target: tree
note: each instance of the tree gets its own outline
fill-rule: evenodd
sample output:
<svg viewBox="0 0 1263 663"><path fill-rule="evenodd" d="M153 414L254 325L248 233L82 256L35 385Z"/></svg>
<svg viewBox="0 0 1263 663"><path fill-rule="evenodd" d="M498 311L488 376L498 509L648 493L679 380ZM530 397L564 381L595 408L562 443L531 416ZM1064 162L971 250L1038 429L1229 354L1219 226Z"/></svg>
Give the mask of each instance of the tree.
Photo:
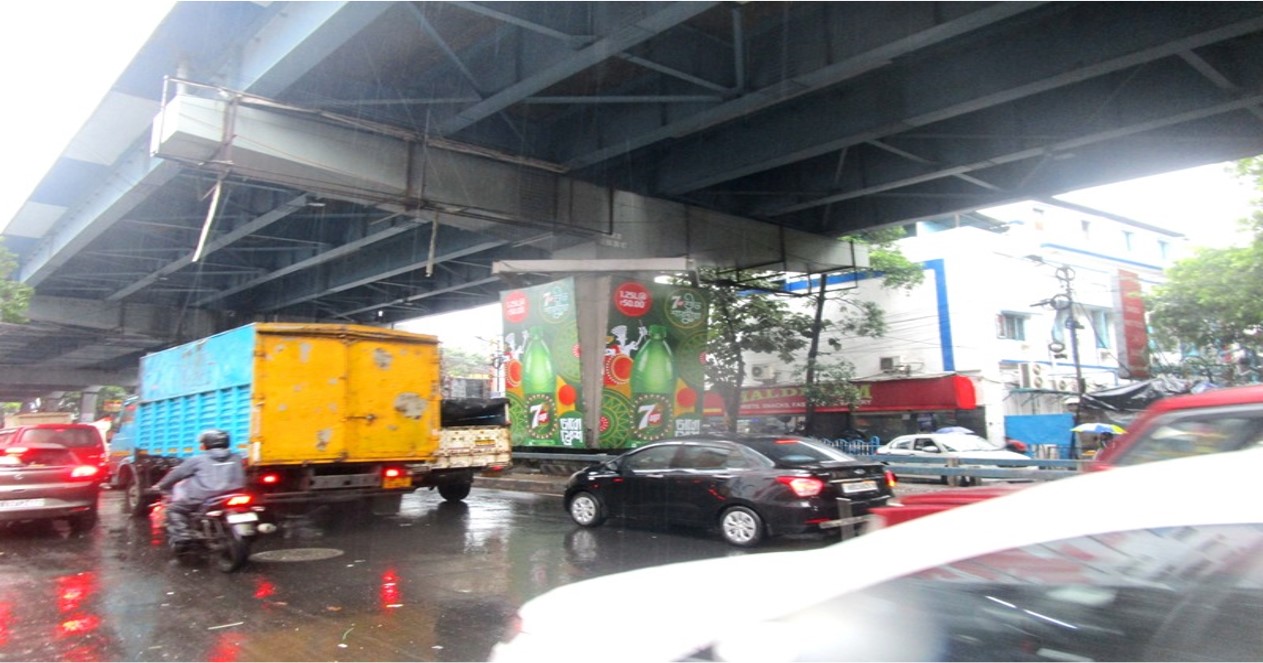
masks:
<svg viewBox="0 0 1263 663"><path fill-rule="evenodd" d="M1257 211L1240 223L1253 230L1253 239L1247 246L1224 248L1203 248L1196 250L1192 257L1178 261L1166 271L1167 282L1156 287L1146 300L1155 339L1164 347L1182 349L1185 354L1197 357L1198 372L1218 374L1219 379L1231 382L1258 381L1257 357L1263 340L1263 201L1256 200ZM1263 192L1263 158L1257 157L1238 162L1236 169L1239 176L1251 180Z"/></svg>
<svg viewBox="0 0 1263 663"><path fill-rule="evenodd" d="M464 349L452 347L442 347L441 354L442 373L444 377L465 378L478 378L485 377L493 372L491 356Z"/></svg>
<svg viewBox="0 0 1263 663"><path fill-rule="evenodd" d="M854 376L854 367L842 354L845 337L884 335L884 315L879 305L855 299L853 291L833 290L818 285L808 297L815 314L804 313L785 289L785 275L765 272L741 272L733 273L704 270L699 275L699 284L710 296L710 340L708 346L708 378L711 385L724 399L728 429L735 429L745 372L744 353L773 354L786 363L793 363L798 352L806 348L809 353L799 373L804 379L804 393L807 399L809 433L816 405L857 404L860 392L850 381ZM886 287L911 288L923 280L922 268L906 259L892 243L904 234L901 229L890 229L842 239L868 245L872 271ZM829 320L824 316L826 302L838 303L842 313ZM821 352L821 341L832 350Z"/></svg>
<svg viewBox="0 0 1263 663"><path fill-rule="evenodd" d="M803 380L803 390L806 401L805 429L808 434L817 434L815 411L820 406L844 404L852 408L858 404L861 390L853 384L854 366L843 354L845 339L849 337L879 337L885 334L886 327L883 309L877 303L855 299L854 290L828 290L827 279L821 279L813 295L815 312L809 335L810 346L804 365L799 373ZM880 276L883 288L911 290L925 279L921 266L908 260L893 242L906 235L901 228L888 228L869 232L859 236L842 238L868 247L871 275ZM831 321L823 317L827 302L834 302L841 313ZM821 339L831 348L829 352L821 354Z"/></svg>
<svg viewBox="0 0 1263 663"><path fill-rule="evenodd" d="M711 385L722 397L725 405L727 429L735 431L745 373L744 352L776 355L787 363L793 360L794 353L807 345L810 328L810 317L793 310L775 274L749 271L727 272L704 268L699 274L699 287L708 293L710 310L707 352L707 377Z"/></svg>
<svg viewBox="0 0 1263 663"><path fill-rule="evenodd" d="M17 261L15 257L3 244L4 239L0 238L0 322L11 323L23 323L27 322L26 314L33 291L31 287L10 279L17 267Z"/></svg>

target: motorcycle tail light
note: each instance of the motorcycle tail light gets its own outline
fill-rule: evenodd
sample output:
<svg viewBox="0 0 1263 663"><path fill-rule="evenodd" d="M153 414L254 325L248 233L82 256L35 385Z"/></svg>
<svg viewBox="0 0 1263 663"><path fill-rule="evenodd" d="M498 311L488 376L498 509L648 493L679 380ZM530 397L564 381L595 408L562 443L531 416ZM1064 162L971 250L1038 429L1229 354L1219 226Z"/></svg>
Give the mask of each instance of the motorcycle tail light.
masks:
<svg viewBox="0 0 1263 663"><path fill-rule="evenodd" d="M228 499L226 506L233 507L237 507L249 505L253 498L249 495L234 495Z"/></svg>
<svg viewBox="0 0 1263 663"><path fill-rule="evenodd" d="M813 497L820 494L823 490L825 485L822 480L812 477L781 476L776 478L779 483L787 486L798 497Z"/></svg>
<svg viewBox="0 0 1263 663"><path fill-rule="evenodd" d="M91 465L81 465L73 468L71 472L71 478L82 479L92 478L98 475L101 472L99 466Z"/></svg>

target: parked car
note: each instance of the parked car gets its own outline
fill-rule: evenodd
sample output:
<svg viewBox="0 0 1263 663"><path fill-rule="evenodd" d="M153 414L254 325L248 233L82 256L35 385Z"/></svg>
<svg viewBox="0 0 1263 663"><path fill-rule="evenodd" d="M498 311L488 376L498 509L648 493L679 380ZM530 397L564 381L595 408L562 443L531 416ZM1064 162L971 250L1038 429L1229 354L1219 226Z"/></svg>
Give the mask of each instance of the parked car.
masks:
<svg viewBox="0 0 1263 663"><path fill-rule="evenodd" d="M935 660L1261 660L1263 646L1263 506L1256 483L1263 470L1263 448L1233 454L1200 456L1088 474L1036 485L1014 493L813 550L749 554L654 567L602 576L556 588L521 605L507 637L491 652L493 662L519 661L772 660ZM577 617L596 606L615 611L636 634L630 636ZM1173 499L1170 487L1212 481L1215 500Z"/></svg>
<svg viewBox="0 0 1263 663"><path fill-rule="evenodd" d="M1263 386L1246 386L1213 390L1197 394L1173 396L1156 401L1137 417L1125 433L1099 452L1091 463L1084 466L1088 472L1187 456L1239 450L1263 444ZM874 513L891 525L1009 493L1025 487L1017 484L954 489L903 497L897 503L875 509Z"/></svg>
<svg viewBox="0 0 1263 663"><path fill-rule="evenodd" d="M919 433L900 436L877 448L874 453L878 455L891 457L908 456L946 459L951 458L974 460L984 460L988 459L1029 461L1029 457L1022 454L1006 450L975 434L959 433ZM994 468L998 466L984 463L964 462L958 465L962 468ZM960 482L963 486L979 482L976 477L962 476ZM949 475L941 475L940 480L946 483ZM896 462L893 458L890 462Z"/></svg>
<svg viewBox="0 0 1263 663"><path fill-rule="evenodd" d="M575 522L584 527L600 526L608 517L718 528L725 541L736 546L754 546L768 536L819 531L843 525L847 514L840 513L838 498L849 499L853 517L865 515L870 508L884 504L892 495L893 480L879 463L862 462L840 451L807 438L791 436L702 436L667 440L631 450L611 460L587 467L571 476L564 494L564 506Z"/></svg>
<svg viewBox="0 0 1263 663"><path fill-rule="evenodd" d="M79 532L90 530L97 525L99 495L103 477L102 461L83 448L68 447L58 443L29 440L20 444L0 442L0 522L53 519L67 519L72 529Z"/></svg>

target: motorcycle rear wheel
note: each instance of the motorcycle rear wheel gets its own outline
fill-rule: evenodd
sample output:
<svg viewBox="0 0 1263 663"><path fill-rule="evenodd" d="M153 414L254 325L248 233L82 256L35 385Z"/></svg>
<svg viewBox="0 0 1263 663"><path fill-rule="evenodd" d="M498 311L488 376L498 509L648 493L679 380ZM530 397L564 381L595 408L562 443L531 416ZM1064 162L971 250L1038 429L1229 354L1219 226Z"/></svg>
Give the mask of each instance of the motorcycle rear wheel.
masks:
<svg viewBox="0 0 1263 663"><path fill-rule="evenodd" d="M249 558L251 542L244 538L230 526L224 528L219 540L214 547L212 552L217 568L224 573L231 573L241 568Z"/></svg>

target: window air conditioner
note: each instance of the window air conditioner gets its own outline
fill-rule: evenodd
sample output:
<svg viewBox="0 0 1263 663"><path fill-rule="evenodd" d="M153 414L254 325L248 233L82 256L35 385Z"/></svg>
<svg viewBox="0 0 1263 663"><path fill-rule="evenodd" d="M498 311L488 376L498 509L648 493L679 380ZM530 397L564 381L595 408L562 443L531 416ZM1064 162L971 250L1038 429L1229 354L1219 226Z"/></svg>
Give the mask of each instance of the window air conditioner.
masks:
<svg viewBox="0 0 1263 663"><path fill-rule="evenodd" d="M893 372L899 369L902 362L900 356L879 357L879 367L882 372Z"/></svg>

